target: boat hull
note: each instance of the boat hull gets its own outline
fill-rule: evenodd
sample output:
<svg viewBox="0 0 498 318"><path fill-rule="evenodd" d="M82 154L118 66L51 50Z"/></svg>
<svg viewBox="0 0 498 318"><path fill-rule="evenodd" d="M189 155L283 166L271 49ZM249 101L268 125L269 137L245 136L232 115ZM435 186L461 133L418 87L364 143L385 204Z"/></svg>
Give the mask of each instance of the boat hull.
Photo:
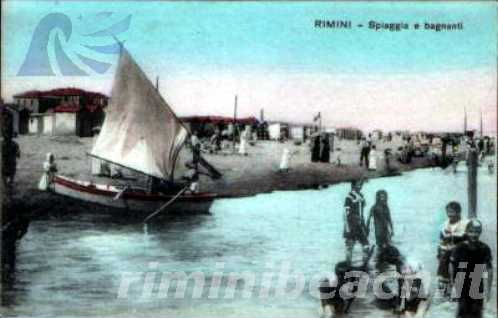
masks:
<svg viewBox="0 0 498 318"><path fill-rule="evenodd" d="M99 205L121 210L152 212L158 209L174 198L174 195L148 194L143 191L132 190L128 190L119 195L124 189L110 185L94 184L89 182L77 180L61 176L55 176L49 190L57 194L86 202ZM179 196L174 202L167 206L166 210L181 213L207 213L217 195L212 193L199 193L195 194L187 194Z"/></svg>

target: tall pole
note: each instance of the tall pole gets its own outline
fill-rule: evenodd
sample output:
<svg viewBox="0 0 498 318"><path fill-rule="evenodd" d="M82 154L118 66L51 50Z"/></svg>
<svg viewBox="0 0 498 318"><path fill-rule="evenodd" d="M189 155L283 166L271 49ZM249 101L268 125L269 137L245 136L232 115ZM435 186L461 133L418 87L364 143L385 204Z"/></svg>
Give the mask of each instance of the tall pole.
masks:
<svg viewBox="0 0 498 318"><path fill-rule="evenodd" d="M475 218L477 215L477 183L478 161L478 151L477 146L475 142L475 136L471 133L470 138L469 146L467 154L468 180L467 184L468 200L468 218Z"/></svg>
<svg viewBox="0 0 498 318"><path fill-rule="evenodd" d="M234 109L233 124L233 150L235 153L236 139L236 127L237 109L237 95L235 95Z"/></svg>
<svg viewBox="0 0 498 318"><path fill-rule="evenodd" d="M468 151L468 160L467 164L468 168L468 208L469 206L468 214L468 218L475 218L477 215L477 181L478 159L478 151L475 144L472 139L471 145Z"/></svg>
<svg viewBox="0 0 498 318"><path fill-rule="evenodd" d="M5 197L5 193L2 168L3 166L2 162L3 158L3 155L0 155L0 174L1 178L0 183L0 225L3 229L5 218L4 213L7 212L3 210ZM4 257L8 252L4 250L3 237L3 232L0 232L0 266L2 269L2 274L0 278L0 295L3 291L3 283L4 279L3 275L4 271L3 272L4 262L5 258ZM3 100L0 100L0 133L3 138L3 133L4 129L3 125L5 125L3 113L4 112L3 105ZM0 299L0 305L3 305L3 300Z"/></svg>
<svg viewBox="0 0 498 318"><path fill-rule="evenodd" d="M322 121L321 112L319 112L319 131L320 135L322 131Z"/></svg>
<svg viewBox="0 0 498 318"><path fill-rule="evenodd" d="M156 79L156 90L159 91L159 76L157 76Z"/></svg>

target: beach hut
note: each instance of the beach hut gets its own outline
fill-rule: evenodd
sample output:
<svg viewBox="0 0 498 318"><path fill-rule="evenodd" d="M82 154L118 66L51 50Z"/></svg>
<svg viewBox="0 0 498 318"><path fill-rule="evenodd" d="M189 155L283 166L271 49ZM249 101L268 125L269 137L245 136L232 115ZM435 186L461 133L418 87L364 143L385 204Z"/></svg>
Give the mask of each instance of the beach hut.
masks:
<svg viewBox="0 0 498 318"><path fill-rule="evenodd" d="M289 131L290 137L291 139L295 140L304 141L305 139L305 127L300 125L293 125L295 126L291 126Z"/></svg>
<svg viewBox="0 0 498 318"><path fill-rule="evenodd" d="M270 140L276 140L285 139L289 138L289 125L286 123L279 122L275 122L269 124L268 128Z"/></svg>
<svg viewBox="0 0 498 318"><path fill-rule="evenodd" d="M257 136L258 140L268 140L269 138L269 132L268 123L266 122L261 122L257 127Z"/></svg>
<svg viewBox="0 0 498 318"><path fill-rule="evenodd" d="M54 122L53 117L53 113L32 113L29 118L28 129L28 134L47 135L51 135L53 132L53 124Z"/></svg>
<svg viewBox="0 0 498 318"><path fill-rule="evenodd" d="M71 108L72 107L57 107L55 113L54 122L55 130L55 134L60 135L75 135L77 126L77 116L79 109L75 107Z"/></svg>
<svg viewBox="0 0 498 318"><path fill-rule="evenodd" d="M180 119L184 125L188 127L190 131L196 131L199 137L209 137L218 130L223 132L227 136L233 136L234 130L234 117L218 116L197 116L189 116L181 117ZM235 119L236 127L235 135L241 134L240 133L247 125L250 130L258 128L258 120L254 117L247 117L243 118L239 118Z"/></svg>
<svg viewBox="0 0 498 318"><path fill-rule="evenodd" d="M12 132L15 134L19 134L20 126L20 114L18 110L17 109L15 104L3 104L3 109L7 112L11 119L12 127Z"/></svg>
<svg viewBox="0 0 498 318"><path fill-rule="evenodd" d="M363 135L363 132L359 129L351 127L345 127L343 128L336 128L336 133L337 137L341 139L354 140L360 139Z"/></svg>
<svg viewBox="0 0 498 318"><path fill-rule="evenodd" d="M275 140L279 139L281 130L281 124L279 123L271 123L273 124L269 124L268 128L269 134L269 136L271 140Z"/></svg>
<svg viewBox="0 0 498 318"><path fill-rule="evenodd" d="M26 128L27 132L34 134L67 134L76 135L80 137L89 137L93 135L93 127L101 125L105 115L103 110L106 106L108 102L108 97L102 94L69 87L71 88L61 88L44 91L30 91L15 95L14 99L19 111L22 111L20 118L20 127Z"/></svg>
<svg viewBox="0 0 498 318"><path fill-rule="evenodd" d="M333 127L323 127L322 130L322 132L324 132L328 134L336 134L337 132L335 128Z"/></svg>
<svg viewBox="0 0 498 318"><path fill-rule="evenodd" d="M75 135L81 137L92 137L94 132L93 128L102 125L104 114L103 109L97 106L87 105L83 107L73 104L64 103L56 107L52 110L44 114L43 134L64 135Z"/></svg>

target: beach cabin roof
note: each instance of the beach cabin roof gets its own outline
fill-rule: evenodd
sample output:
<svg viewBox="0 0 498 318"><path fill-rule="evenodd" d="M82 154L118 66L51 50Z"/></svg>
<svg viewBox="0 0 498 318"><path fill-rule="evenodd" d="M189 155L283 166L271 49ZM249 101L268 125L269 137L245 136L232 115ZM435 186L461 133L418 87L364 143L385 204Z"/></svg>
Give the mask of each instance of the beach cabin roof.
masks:
<svg viewBox="0 0 498 318"><path fill-rule="evenodd" d="M82 89L71 87L67 87L65 88L59 88L48 90L43 91L37 90L33 90L21 93L14 95L14 98L32 98L53 97L76 96L83 96L91 98L108 98L107 96L101 93L97 92L87 91Z"/></svg>
<svg viewBox="0 0 498 318"><path fill-rule="evenodd" d="M85 105L81 107L78 104L74 103L64 103L60 105L59 105L54 108L54 112L59 113L77 113L81 111L87 111L92 113L98 110L104 108L100 105L90 104Z"/></svg>
<svg viewBox="0 0 498 318"><path fill-rule="evenodd" d="M180 117L180 120L184 122L206 123L219 124L231 124L235 122L233 117L219 116L186 116L184 117ZM260 122L254 117L245 117L243 118L237 118L235 121L238 124L256 124Z"/></svg>

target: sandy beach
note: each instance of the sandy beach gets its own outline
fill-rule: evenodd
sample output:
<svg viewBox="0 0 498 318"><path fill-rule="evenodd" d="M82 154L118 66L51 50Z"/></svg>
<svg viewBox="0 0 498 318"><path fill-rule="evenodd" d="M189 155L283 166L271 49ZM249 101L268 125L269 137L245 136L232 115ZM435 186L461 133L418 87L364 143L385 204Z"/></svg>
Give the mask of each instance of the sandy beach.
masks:
<svg viewBox="0 0 498 318"><path fill-rule="evenodd" d="M258 193L275 191L320 188L328 185L359 178L374 178L394 175L393 171L387 171L383 164L382 153L385 148L397 149L401 144L376 142L378 158L378 171L371 171L359 166L359 146L355 141L345 140L336 140L335 151L331 153L331 163L312 163L310 159L310 150L308 144L295 145L291 140L283 143L272 141L258 141L253 145L248 147L248 156L243 156L233 152L231 145L216 154L203 153L204 158L223 174L223 179L213 180L206 176L201 176L200 191L216 192L222 197L237 197L254 195ZM55 154L59 174L69 177L100 183L126 184L131 182L142 185L146 182L144 177L128 170L124 171L125 179L110 179L91 176L91 158L87 154L92 148L92 138L80 138L72 136L20 136L17 140L21 150L21 158L18 163L15 191L15 198L38 208L49 207L54 208L59 204L64 204L65 200L37 190L37 185L42 172L42 165L47 152ZM391 167L395 168L395 173L433 165L429 158L414 158L408 166L392 160ZM191 158L191 151L185 147L181 152L175 173L178 178L185 172L185 162ZM286 147L291 153L289 173L282 173L278 170L282 154ZM341 164L336 164L339 157Z"/></svg>

